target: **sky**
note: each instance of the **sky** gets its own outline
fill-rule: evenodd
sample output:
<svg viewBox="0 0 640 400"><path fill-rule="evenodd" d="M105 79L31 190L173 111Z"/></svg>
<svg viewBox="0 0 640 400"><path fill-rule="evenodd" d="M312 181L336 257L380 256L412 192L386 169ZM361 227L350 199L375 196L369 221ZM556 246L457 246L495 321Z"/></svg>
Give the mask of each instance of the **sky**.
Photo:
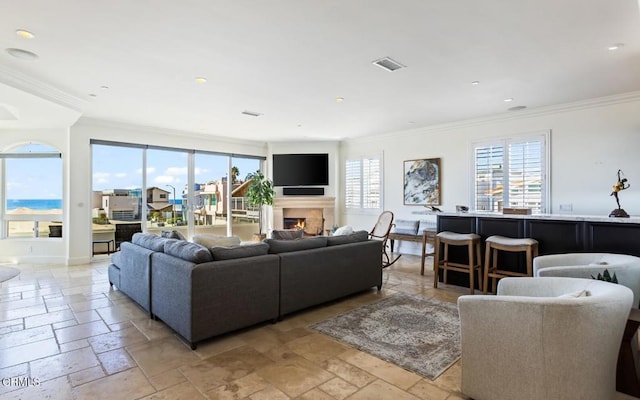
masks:
<svg viewBox="0 0 640 400"><path fill-rule="evenodd" d="M6 199L62 199L62 160L58 158L6 159ZM142 188L142 149L99 145L92 145L93 153L92 190L119 189ZM167 185L176 187L176 194L179 199L187 182L187 153L148 149L147 154L147 187L157 186L172 193L173 189ZM227 157L219 155L195 154L195 183L204 183L219 180L227 174ZM243 180L248 173L255 172L259 167L259 160L251 159L234 158L232 164L239 169L238 179ZM57 149L40 145L29 145L19 148L19 152L58 152Z"/></svg>

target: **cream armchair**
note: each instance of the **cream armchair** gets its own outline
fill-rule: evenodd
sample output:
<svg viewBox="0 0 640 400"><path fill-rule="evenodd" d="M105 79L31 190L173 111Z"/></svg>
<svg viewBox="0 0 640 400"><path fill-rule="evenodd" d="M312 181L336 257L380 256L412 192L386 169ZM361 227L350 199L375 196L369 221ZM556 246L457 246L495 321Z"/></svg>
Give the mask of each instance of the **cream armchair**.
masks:
<svg viewBox="0 0 640 400"><path fill-rule="evenodd" d="M547 277L549 278L504 278L499 282L497 296L461 296L458 300L461 328L462 362L462 393L476 400L603 400L612 399L615 394L617 356L634 294L625 286L589 279Z"/></svg>
<svg viewBox="0 0 640 400"><path fill-rule="evenodd" d="M552 276L561 277L570 277L591 279L591 275L595 277L606 269L613 275L615 273L619 283L630 288L634 294L634 298L633 307L638 308L640 301L640 257L620 254L602 253L566 253L568 254L547 255L534 258L533 265L533 276L548 277Z"/></svg>

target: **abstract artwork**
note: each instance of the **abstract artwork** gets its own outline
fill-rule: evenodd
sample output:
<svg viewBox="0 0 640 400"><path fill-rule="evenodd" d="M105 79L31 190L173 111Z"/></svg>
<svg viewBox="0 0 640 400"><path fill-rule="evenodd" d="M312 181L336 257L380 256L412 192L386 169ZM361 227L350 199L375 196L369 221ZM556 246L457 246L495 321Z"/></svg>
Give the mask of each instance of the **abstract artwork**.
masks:
<svg viewBox="0 0 640 400"><path fill-rule="evenodd" d="M440 158L427 159L411 160L404 161L404 205L440 205Z"/></svg>

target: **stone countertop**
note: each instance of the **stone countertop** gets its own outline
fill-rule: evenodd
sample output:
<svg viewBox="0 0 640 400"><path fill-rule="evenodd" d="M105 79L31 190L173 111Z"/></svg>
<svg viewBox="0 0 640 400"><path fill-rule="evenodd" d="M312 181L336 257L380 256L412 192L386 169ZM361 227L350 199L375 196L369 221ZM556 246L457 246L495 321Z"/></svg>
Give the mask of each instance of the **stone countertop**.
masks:
<svg viewBox="0 0 640 400"><path fill-rule="evenodd" d="M574 221L599 222L616 223L631 223L640 224L640 216L632 216L629 218L616 218L599 215L586 215L564 214L534 214L528 215L506 214L491 212L470 212L466 213L452 212L442 212L434 213L430 211L424 212L413 212L413 214L423 214L430 215L435 214L439 216L481 217L497 218L520 219L555 220Z"/></svg>

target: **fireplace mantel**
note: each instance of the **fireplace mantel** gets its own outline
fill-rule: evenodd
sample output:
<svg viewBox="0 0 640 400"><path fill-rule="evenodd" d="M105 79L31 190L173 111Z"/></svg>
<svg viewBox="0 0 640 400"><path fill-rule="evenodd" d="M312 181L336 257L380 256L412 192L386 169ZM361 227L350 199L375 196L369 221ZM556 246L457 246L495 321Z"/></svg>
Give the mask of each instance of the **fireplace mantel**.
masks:
<svg viewBox="0 0 640 400"><path fill-rule="evenodd" d="M285 196L274 198L272 209L273 209L273 217L274 229L283 229L284 209L293 209L297 208L302 209L322 209L322 214L324 221L324 230L332 228L335 220L335 197L321 196Z"/></svg>

